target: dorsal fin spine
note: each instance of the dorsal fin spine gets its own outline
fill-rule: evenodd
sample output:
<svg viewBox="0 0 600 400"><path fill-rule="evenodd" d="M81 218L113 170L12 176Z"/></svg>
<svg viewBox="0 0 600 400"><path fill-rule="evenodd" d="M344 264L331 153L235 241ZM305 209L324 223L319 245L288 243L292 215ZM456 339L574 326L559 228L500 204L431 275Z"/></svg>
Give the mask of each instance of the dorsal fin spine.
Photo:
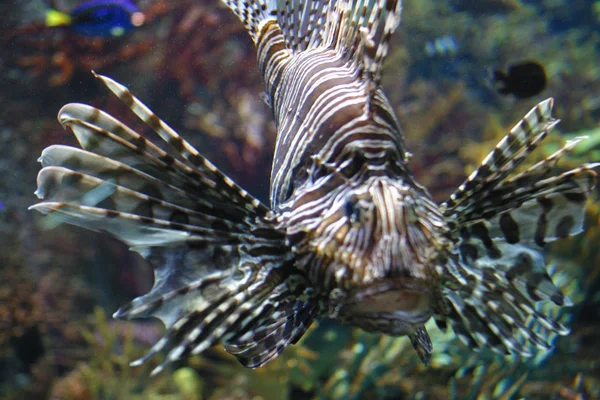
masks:
<svg viewBox="0 0 600 400"><path fill-rule="evenodd" d="M277 20L276 16L277 4L277 0L222 0L233 12L240 20L244 25L249 34L256 44L257 42L261 28L269 19Z"/></svg>

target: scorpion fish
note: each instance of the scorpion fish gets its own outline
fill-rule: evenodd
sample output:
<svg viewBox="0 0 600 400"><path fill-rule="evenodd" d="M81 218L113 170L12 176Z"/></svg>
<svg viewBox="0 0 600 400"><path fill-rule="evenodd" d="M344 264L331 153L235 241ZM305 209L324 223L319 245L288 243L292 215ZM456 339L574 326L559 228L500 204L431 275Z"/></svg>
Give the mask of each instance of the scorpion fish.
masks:
<svg viewBox="0 0 600 400"><path fill-rule="evenodd" d="M412 175L398 119L381 86L382 68L392 35L400 24L401 0L289 0L223 0L245 26L257 47L258 61L277 131L270 181L270 206L255 198L217 168L122 85L104 76L96 76L165 142L159 146L102 111L84 104L66 104L57 115L61 124L73 131L82 149L55 144L43 150L36 194L43 201L31 207L62 222L114 235L144 257L154 267L153 289L120 308L113 317L126 319L156 317L165 324L165 333L134 366L142 364L160 351L166 358L151 373L159 373L168 365L219 344L249 369L263 366L301 338L316 319L328 317L371 332L408 337L424 364L428 364L433 346L424 324L432 318L442 330L450 327L472 349L487 348L501 354L532 355L536 348L549 349L554 337L570 331L538 303L573 304L551 281L543 252L547 243L582 232L586 201L596 182L596 162L558 173L554 166L581 138L569 141L553 154L527 168L516 169L558 123L551 115L553 99L542 101L515 125L458 189L444 202L438 205Z"/></svg>

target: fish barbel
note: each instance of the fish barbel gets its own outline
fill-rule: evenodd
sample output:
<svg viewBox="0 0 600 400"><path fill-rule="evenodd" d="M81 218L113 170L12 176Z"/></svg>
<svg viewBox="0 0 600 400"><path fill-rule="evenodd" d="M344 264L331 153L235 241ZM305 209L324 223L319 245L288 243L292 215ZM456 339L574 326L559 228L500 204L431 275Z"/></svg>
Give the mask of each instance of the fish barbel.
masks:
<svg viewBox="0 0 600 400"><path fill-rule="evenodd" d="M43 201L31 207L63 222L114 235L145 257L154 268L155 281L152 290L116 311L115 318L156 317L167 327L164 335L143 358L131 364L139 365L161 350L167 352L166 360L152 372L159 373L166 365L220 343L246 367L260 367L276 357L289 345L297 342L316 318L331 317L363 330L407 336L426 364L433 348L424 324L432 318L444 329L449 324L462 341L471 347L530 356L534 347L548 349L551 336L568 334L567 328L534 305L541 300L569 306L570 302L548 276L543 250L547 242L582 232L585 201L595 184L597 164L586 164L560 174L553 166L582 138L566 143L562 149L518 174L515 170L558 122L551 117L552 98L539 103L515 126L446 202L437 205L412 176L398 120L379 83L391 36L400 23L401 0L318 1L224 0L245 26L256 45L259 63L278 132L270 183L270 206L263 204L230 179L116 81L102 76L97 77L170 146L166 151L102 111L86 105L69 103L60 110L58 120L75 134L82 149L58 145L48 147L42 152L37 194Z"/></svg>

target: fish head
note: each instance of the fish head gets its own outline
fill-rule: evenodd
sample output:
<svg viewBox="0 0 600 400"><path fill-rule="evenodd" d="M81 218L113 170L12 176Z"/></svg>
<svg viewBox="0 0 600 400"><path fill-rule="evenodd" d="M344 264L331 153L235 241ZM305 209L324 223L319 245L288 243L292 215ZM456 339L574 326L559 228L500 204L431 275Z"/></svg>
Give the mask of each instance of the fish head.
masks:
<svg viewBox="0 0 600 400"><path fill-rule="evenodd" d="M443 265L448 246L444 239L445 223L438 206L419 188L397 179L379 176L357 185L347 185L324 211L317 226L306 233L311 253L317 259L308 266L309 276L316 286L320 285L323 292L328 293L329 314L362 329L398 334L402 334L422 324L431 316L435 307L434 294L439 286L436 266Z"/></svg>

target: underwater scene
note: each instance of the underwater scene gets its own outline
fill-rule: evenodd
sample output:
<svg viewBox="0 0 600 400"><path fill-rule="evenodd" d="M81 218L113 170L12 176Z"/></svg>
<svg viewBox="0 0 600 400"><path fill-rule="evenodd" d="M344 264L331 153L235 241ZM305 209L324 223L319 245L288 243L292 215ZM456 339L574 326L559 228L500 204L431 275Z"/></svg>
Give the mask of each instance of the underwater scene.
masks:
<svg viewBox="0 0 600 400"><path fill-rule="evenodd" d="M206 400L353 399L535 399L600 400L600 197L595 175L600 171L600 0L1 0L0 11L0 399L113 400L138 399Z"/></svg>

